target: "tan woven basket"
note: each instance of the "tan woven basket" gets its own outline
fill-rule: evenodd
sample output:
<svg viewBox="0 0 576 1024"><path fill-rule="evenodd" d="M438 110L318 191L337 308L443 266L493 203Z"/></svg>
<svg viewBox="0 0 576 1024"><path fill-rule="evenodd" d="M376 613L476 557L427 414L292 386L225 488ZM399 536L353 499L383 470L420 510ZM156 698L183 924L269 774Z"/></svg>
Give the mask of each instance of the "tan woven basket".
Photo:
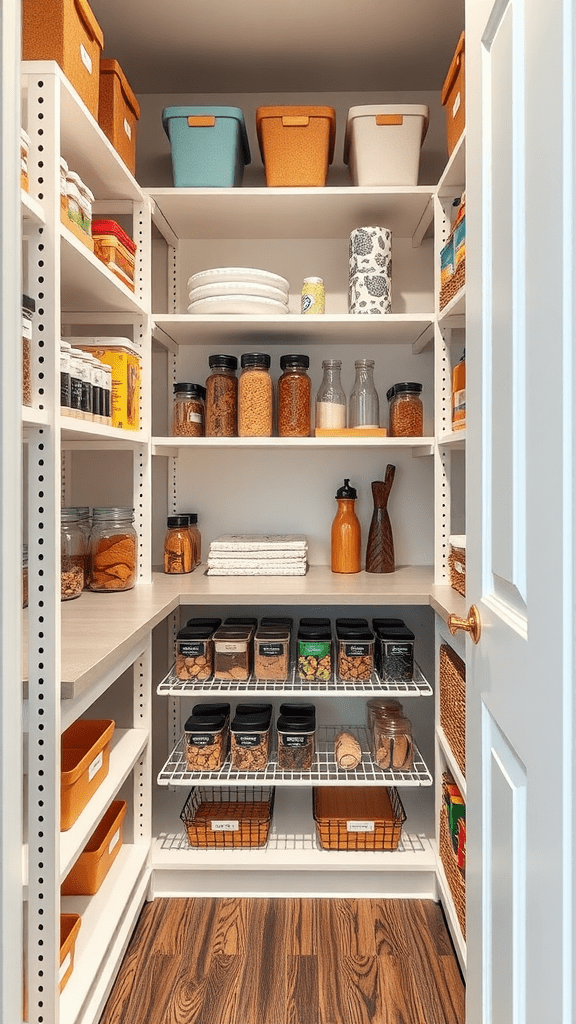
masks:
<svg viewBox="0 0 576 1024"><path fill-rule="evenodd" d="M443 800L441 807L440 814L439 845L440 856L443 865L463 937L466 938L466 900L465 877L463 870L458 867L456 854L453 847L448 824L447 808Z"/></svg>
<svg viewBox="0 0 576 1024"><path fill-rule="evenodd" d="M318 787L313 789L313 807L319 845L326 850L396 850L400 840L402 826L406 817L398 792L394 787Z"/></svg>
<svg viewBox="0 0 576 1024"><path fill-rule="evenodd" d="M463 259L451 277L441 286L439 300L439 307L441 311L453 297L458 293L465 283L465 259Z"/></svg>
<svg viewBox="0 0 576 1024"><path fill-rule="evenodd" d="M273 787L196 787L191 790L180 816L185 826L190 845L194 847L220 848L261 847L266 845L271 822L275 791Z"/></svg>
<svg viewBox="0 0 576 1024"><path fill-rule="evenodd" d="M466 772L466 745L465 741L466 721L466 697L465 682L466 674L465 665L461 658L454 652L450 646L442 644L440 648L439 676L440 680L440 723L458 765L465 778Z"/></svg>
<svg viewBox="0 0 576 1024"><path fill-rule="evenodd" d="M466 570L466 553L464 548L456 547L451 547L448 557L448 562L451 587L463 596L465 596Z"/></svg>

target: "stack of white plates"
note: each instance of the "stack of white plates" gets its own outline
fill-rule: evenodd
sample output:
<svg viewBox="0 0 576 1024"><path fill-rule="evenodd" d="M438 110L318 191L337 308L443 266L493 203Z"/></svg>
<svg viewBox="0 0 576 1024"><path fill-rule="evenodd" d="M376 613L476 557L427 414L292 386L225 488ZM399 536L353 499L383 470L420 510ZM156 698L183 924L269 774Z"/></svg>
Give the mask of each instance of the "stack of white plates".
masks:
<svg viewBox="0 0 576 1024"><path fill-rule="evenodd" d="M249 268L226 267L206 270L191 276L187 284L190 303L187 313L194 314L236 314L275 315L288 313L289 283L283 277L264 270Z"/></svg>

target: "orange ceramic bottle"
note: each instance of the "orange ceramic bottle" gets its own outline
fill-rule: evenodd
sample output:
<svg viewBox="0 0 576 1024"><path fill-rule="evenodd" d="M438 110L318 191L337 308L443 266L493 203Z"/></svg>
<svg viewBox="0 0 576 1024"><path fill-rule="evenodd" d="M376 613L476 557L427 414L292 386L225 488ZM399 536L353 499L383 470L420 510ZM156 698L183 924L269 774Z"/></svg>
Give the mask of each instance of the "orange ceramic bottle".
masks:
<svg viewBox="0 0 576 1024"><path fill-rule="evenodd" d="M336 498L338 505L338 510L332 524L331 533L331 568L333 572L342 573L356 573L360 571L361 532L360 523L355 512L356 490L349 485L349 479L344 479L344 486L337 491Z"/></svg>

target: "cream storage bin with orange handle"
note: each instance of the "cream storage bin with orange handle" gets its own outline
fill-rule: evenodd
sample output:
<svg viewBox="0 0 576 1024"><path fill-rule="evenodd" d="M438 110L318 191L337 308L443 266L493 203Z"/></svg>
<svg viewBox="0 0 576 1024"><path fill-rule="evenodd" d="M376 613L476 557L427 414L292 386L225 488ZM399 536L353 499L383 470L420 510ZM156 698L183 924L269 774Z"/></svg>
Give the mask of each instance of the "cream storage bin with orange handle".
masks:
<svg viewBox="0 0 576 1024"><path fill-rule="evenodd" d="M344 162L348 165L353 185L361 186L409 186L418 184L420 152L428 128L429 110L425 105L412 104L408 105L372 105L356 106L349 109L347 120L344 153Z"/></svg>
<svg viewBox="0 0 576 1024"><path fill-rule="evenodd" d="M333 159L335 135L335 109L327 106L262 106L256 110L256 120L258 139L265 170L266 184L272 187L292 186L303 187L325 186L329 167Z"/></svg>
<svg viewBox="0 0 576 1024"><path fill-rule="evenodd" d="M80 719L75 722L61 735L61 830L66 831L72 827L108 773L109 767L110 746L115 727L114 720L88 720Z"/></svg>
<svg viewBox="0 0 576 1024"><path fill-rule="evenodd" d="M140 116L140 106L126 78L118 61L113 59L100 59L99 107L98 118L100 126L132 174L135 175L137 130Z"/></svg>
<svg viewBox="0 0 576 1024"><path fill-rule="evenodd" d="M100 56L104 46L104 35L88 3L84 0L22 0L22 51L24 60L51 60L56 61L95 119L98 119L99 93L99 74Z"/></svg>

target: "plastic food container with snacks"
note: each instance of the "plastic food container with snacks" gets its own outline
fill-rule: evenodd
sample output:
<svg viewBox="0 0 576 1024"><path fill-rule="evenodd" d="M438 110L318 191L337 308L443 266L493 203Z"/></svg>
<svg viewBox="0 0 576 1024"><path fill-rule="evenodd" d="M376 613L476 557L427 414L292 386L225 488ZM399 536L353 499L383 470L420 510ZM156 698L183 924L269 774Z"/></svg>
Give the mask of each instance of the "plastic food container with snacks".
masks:
<svg viewBox="0 0 576 1024"><path fill-rule="evenodd" d="M287 681L290 667L290 655L291 633L288 627L277 627L261 625L255 634L254 643L254 673L257 680L266 680Z"/></svg>
<svg viewBox="0 0 576 1024"><path fill-rule="evenodd" d="M300 680L314 681L312 680L325 681L331 678L332 671L332 637L330 620L300 619L297 637L297 675Z"/></svg>
<svg viewBox="0 0 576 1024"><path fill-rule="evenodd" d="M212 787L195 787L191 790L180 816L184 824L190 846L206 848L232 848L261 847L266 845L271 822L275 791L273 787L251 787L216 786Z"/></svg>
<svg viewBox="0 0 576 1024"><path fill-rule="evenodd" d="M78 719L61 736L61 830L66 831L72 827L86 805L108 773L109 767L110 746L115 727L114 720L92 720Z"/></svg>
<svg viewBox="0 0 576 1024"><path fill-rule="evenodd" d="M312 769L315 752L316 721L314 716L289 717L281 714L277 720L277 762L279 770L297 772L308 771Z"/></svg>
<svg viewBox="0 0 576 1024"><path fill-rule="evenodd" d="M361 682L370 680L374 666L374 633L367 627L345 627L336 625L337 655L337 673L340 680Z"/></svg>
<svg viewBox="0 0 576 1024"><path fill-rule="evenodd" d="M253 629L249 627L222 625L214 634L214 679L223 679L237 681L246 681L251 675Z"/></svg>
<svg viewBox="0 0 576 1024"><path fill-rule="evenodd" d="M236 187L242 184L245 166L250 163L251 157L243 112L240 108L227 106L170 106L162 111L162 124L170 142L172 162L173 182L175 187Z"/></svg>
<svg viewBox="0 0 576 1024"><path fill-rule="evenodd" d="M127 338L117 337L74 337L66 339L76 348L88 352L111 369L112 375L112 425L121 429L138 430L140 422L140 398L141 368L140 351L135 344Z"/></svg>
<svg viewBox="0 0 576 1024"><path fill-rule="evenodd" d="M213 668L213 640L214 628L205 626L185 626L178 631L175 643L176 649L175 672L178 679L182 681L193 680L203 681L208 679L212 676Z"/></svg>
<svg viewBox="0 0 576 1024"><path fill-rule="evenodd" d="M191 627L202 627L209 628L213 633L221 624L221 619L217 617L194 617L186 621L186 626Z"/></svg>
<svg viewBox="0 0 576 1024"><path fill-rule="evenodd" d="M326 106L262 106L256 110L256 120L258 139L264 165L267 186L325 186L329 167L333 160L336 116L334 108Z"/></svg>
<svg viewBox="0 0 576 1024"><path fill-rule="evenodd" d="M191 771L207 772L220 770L226 757L228 744L228 718L222 714L206 715L190 715L184 726L184 749L187 768Z"/></svg>
<svg viewBox="0 0 576 1024"><path fill-rule="evenodd" d="M135 256L137 249L137 245L127 234L115 220L93 219L92 224L92 233L94 241L94 254L103 262L107 268L129 288L134 291Z"/></svg>
<svg viewBox="0 0 576 1024"><path fill-rule="evenodd" d="M271 717L272 709L270 705L267 711L259 712L236 714L231 724L230 735L231 765L233 769L243 771L257 771L265 769L268 763L270 754Z"/></svg>
<svg viewBox="0 0 576 1024"><path fill-rule="evenodd" d="M382 681L387 682L399 681L403 682L412 681L414 673L414 634L407 626L403 625L398 627L375 626L376 638L376 667Z"/></svg>
<svg viewBox="0 0 576 1024"><path fill-rule="evenodd" d="M104 35L87 0L35 0L27 0L22 6L22 60L56 61L94 118L98 118L99 94L99 63L104 44Z"/></svg>
<svg viewBox="0 0 576 1024"><path fill-rule="evenodd" d="M66 877L61 887L61 895L93 895L98 892L103 881L122 847L123 833L123 823L127 808L126 801L116 800L109 807L71 870Z"/></svg>
<svg viewBox="0 0 576 1024"><path fill-rule="evenodd" d="M409 186L418 184L420 153L427 131L429 119L429 108L424 105L368 105L351 107L348 112L345 138L344 161L348 165L353 184L363 186Z"/></svg>
<svg viewBox="0 0 576 1024"><path fill-rule="evenodd" d="M225 717L227 723L229 722L231 706L229 702L203 702L192 707L192 715L199 717L212 717L218 715Z"/></svg>
<svg viewBox="0 0 576 1024"><path fill-rule="evenodd" d="M252 616L228 616L224 621L223 626L241 626L251 628L249 629L255 630L258 624L257 618Z"/></svg>
<svg viewBox="0 0 576 1024"><path fill-rule="evenodd" d="M98 121L102 130L133 175L135 174L137 129L140 116L140 106L117 60L111 59L101 59L100 64Z"/></svg>

